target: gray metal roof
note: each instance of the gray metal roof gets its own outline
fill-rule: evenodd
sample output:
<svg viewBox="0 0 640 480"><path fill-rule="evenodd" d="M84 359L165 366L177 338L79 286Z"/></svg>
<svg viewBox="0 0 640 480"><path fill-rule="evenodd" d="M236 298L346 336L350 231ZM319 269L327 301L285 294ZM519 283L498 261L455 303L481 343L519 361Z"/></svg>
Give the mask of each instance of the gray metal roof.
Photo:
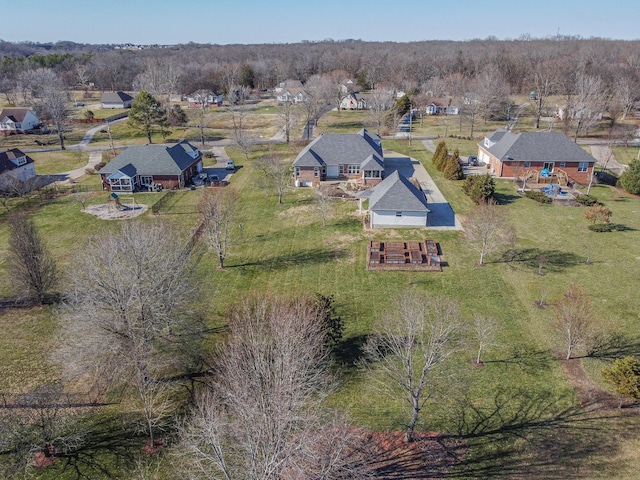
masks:
<svg viewBox="0 0 640 480"><path fill-rule="evenodd" d="M395 170L394 172L373 188L369 200L369 210L374 211L387 210L429 212L425 195L422 191L415 186L405 177Z"/></svg>
<svg viewBox="0 0 640 480"><path fill-rule="evenodd" d="M324 165L328 166L349 164L354 165L362 165L366 161L370 161L371 156L377 157L376 162L383 166L383 155L379 137L373 135L362 128L357 134L324 134L315 139L300 152L293 165L299 167L304 167Z"/></svg>
<svg viewBox="0 0 640 480"><path fill-rule="evenodd" d="M99 173L109 175L122 169L130 164L137 170L138 175L144 176L149 175L179 175L195 163L201 158L201 153L192 145L188 142L184 141L172 146L156 145L131 146L100 170ZM195 159L187 153L188 151L197 152Z"/></svg>
<svg viewBox="0 0 640 480"><path fill-rule="evenodd" d="M594 163L596 160L577 144L560 132L523 132L516 135L506 131L497 142L487 150L499 160L504 161L583 162ZM493 140L496 132L489 138Z"/></svg>

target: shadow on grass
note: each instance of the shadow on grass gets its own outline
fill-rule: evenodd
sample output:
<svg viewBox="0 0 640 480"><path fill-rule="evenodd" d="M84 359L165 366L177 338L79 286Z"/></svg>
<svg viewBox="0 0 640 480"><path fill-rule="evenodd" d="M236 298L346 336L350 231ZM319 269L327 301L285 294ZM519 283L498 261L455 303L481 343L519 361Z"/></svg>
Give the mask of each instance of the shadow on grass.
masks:
<svg viewBox="0 0 640 480"><path fill-rule="evenodd" d="M539 350L526 346L514 346L510 356L503 359L491 360L482 360L486 364L502 364L506 367L511 365L519 367L524 373L536 373L549 369L555 359L551 353L545 350Z"/></svg>
<svg viewBox="0 0 640 480"><path fill-rule="evenodd" d="M230 265L226 268L232 268L258 266L265 267L276 270L279 269L286 269L302 265L308 265L326 263L344 258L347 254L346 250L338 249L327 249L315 248L306 250L293 252L288 255L281 255L243 264Z"/></svg>
<svg viewBox="0 0 640 480"><path fill-rule="evenodd" d="M518 265L537 270L542 262L544 272L561 272L567 268L574 267L578 265L584 264L586 257L581 256L571 252L556 250L547 250L536 248L523 248L521 249L512 249L504 253L495 263L507 263L517 267Z"/></svg>
<svg viewBox="0 0 640 480"><path fill-rule="evenodd" d="M551 391L536 391L520 388L510 391L499 391L487 402L479 405L466 396L458 399L457 404L452 410L452 420L458 433L452 437L465 440L469 446L468 452L449 473L456 478L528 478L561 479L590 477L590 462L602 468L602 462L610 462L607 468L621 468L615 463L615 456L620 447L620 439L626 436L620 432L625 430L635 437L633 425L626 425L623 417L616 411L586 413L580 406L572 404L572 398L554 395Z"/></svg>
<svg viewBox="0 0 640 480"><path fill-rule="evenodd" d="M613 333L604 335L596 340L585 357L595 358L605 360L613 360L627 356L640 356L640 338L634 338L622 333Z"/></svg>
<svg viewBox="0 0 640 480"><path fill-rule="evenodd" d="M508 205L521 198L523 198L519 196L514 194L508 194L494 193L493 199L500 205Z"/></svg>
<svg viewBox="0 0 640 480"><path fill-rule="evenodd" d="M350 337L340 342L335 351L334 355L338 364L345 367L358 366L363 362L365 354L364 353L364 346L370 335L357 335L359 336Z"/></svg>

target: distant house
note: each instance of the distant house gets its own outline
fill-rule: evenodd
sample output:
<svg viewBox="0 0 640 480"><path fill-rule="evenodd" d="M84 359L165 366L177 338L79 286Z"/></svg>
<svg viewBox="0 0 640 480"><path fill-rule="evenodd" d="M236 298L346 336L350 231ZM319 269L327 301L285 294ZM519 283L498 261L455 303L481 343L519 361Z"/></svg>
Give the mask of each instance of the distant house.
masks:
<svg viewBox="0 0 640 480"><path fill-rule="evenodd" d="M550 180L557 177L558 183L575 182L583 184L588 183L592 175L596 159L590 155L583 149L560 132L525 132L514 134L504 129L500 129L487 136L478 144L479 150L478 156L480 161L486 163L491 172L500 177L508 177L521 176L527 173L534 173Z"/></svg>
<svg viewBox="0 0 640 480"><path fill-rule="evenodd" d="M459 104L450 98L430 98L425 108L425 113L428 115L458 115L460 110Z"/></svg>
<svg viewBox="0 0 640 480"><path fill-rule="evenodd" d="M121 91L116 92L104 92L101 97L101 105L103 109L113 109L130 108L133 100L133 96Z"/></svg>
<svg viewBox="0 0 640 480"><path fill-rule="evenodd" d="M302 103L307 100L308 96L303 88L286 88L278 93L276 97L279 103L293 103L295 104Z"/></svg>
<svg viewBox="0 0 640 480"><path fill-rule="evenodd" d="M357 134L323 134L314 140L302 150L293 163L295 182L296 186L317 186L323 180L352 180L363 185L374 185L382 181L384 169L384 159L380 137L369 132L365 129L361 129Z"/></svg>
<svg viewBox="0 0 640 480"><path fill-rule="evenodd" d="M364 191L359 194L360 198L369 198L370 228L397 227L427 227L427 216L429 212L426 197L423 191L414 185L405 177L397 171L395 171L370 190Z"/></svg>
<svg viewBox="0 0 640 480"><path fill-rule="evenodd" d="M0 111L0 133L4 135L10 135L20 133L24 133L33 129L39 125L39 121L37 116L34 111L26 108L5 108Z"/></svg>
<svg viewBox="0 0 640 480"><path fill-rule="evenodd" d="M344 110L363 110L367 108L367 103L365 98L361 96L358 92L354 92L348 94L344 96L340 103L340 108Z"/></svg>
<svg viewBox="0 0 640 480"><path fill-rule="evenodd" d="M35 164L33 159L18 149L13 149L0 152L0 185L3 186L11 182L16 181L25 182L36 177Z"/></svg>
<svg viewBox="0 0 640 480"><path fill-rule="evenodd" d="M279 83L274 89L275 93L280 93L287 89L300 89L304 88L302 82L298 80L289 79Z"/></svg>
<svg viewBox="0 0 640 480"><path fill-rule="evenodd" d="M199 90L187 96L188 108L202 108L204 103L205 108L209 106L221 106L224 98L223 95L213 93L209 91L203 90Z"/></svg>
<svg viewBox="0 0 640 480"><path fill-rule="evenodd" d="M166 189L182 188L196 176L202 169L202 153L187 141L183 141L172 146L156 145L133 146L128 148L99 171L102 181L103 188L116 192L149 191L156 185L160 185Z"/></svg>

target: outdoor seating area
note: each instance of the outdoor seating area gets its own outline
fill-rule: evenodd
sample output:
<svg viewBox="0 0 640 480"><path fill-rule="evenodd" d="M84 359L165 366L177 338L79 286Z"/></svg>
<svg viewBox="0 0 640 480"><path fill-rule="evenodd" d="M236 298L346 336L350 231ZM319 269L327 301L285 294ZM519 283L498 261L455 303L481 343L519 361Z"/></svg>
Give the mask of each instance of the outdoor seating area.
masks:
<svg viewBox="0 0 640 480"><path fill-rule="evenodd" d="M440 271L442 270L442 264L438 246L435 241L431 240L415 241L383 241L371 240L368 247L367 266L367 270L375 270Z"/></svg>

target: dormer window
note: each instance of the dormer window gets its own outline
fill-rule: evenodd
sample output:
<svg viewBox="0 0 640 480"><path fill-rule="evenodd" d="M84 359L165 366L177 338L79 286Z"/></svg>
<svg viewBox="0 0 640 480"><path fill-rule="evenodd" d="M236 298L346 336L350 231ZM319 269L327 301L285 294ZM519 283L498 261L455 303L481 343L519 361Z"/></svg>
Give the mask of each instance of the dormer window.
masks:
<svg viewBox="0 0 640 480"><path fill-rule="evenodd" d="M17 165L19 166L23 165L27 163L27 159L26 156L23 156L16 159L16 161Z"/></svg>

